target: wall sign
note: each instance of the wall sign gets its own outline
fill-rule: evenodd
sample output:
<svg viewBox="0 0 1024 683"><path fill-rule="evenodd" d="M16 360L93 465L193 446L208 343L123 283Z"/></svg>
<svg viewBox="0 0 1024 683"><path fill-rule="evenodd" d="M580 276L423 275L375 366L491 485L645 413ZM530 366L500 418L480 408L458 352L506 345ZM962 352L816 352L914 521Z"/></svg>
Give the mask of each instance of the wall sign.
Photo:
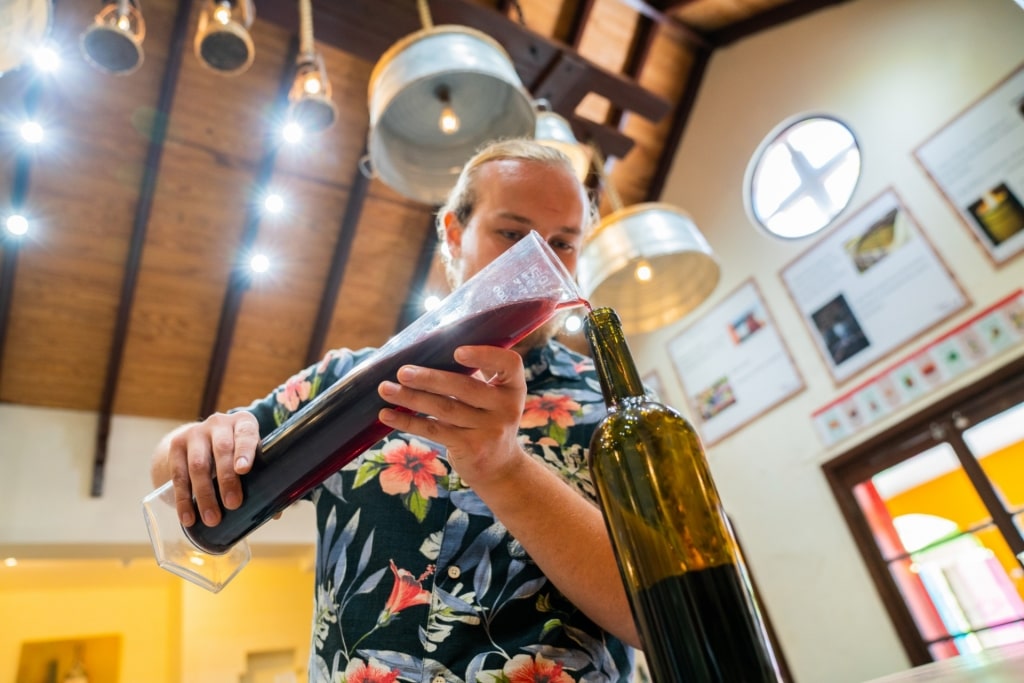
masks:
<svg viewBox="0 0 1024 683"><path fill-rule="evenodd" d="M999 266L1024 252L1024 64L917 148L913 155L995 265Z"/></svg>
<svg viewBox="0 0 1024 683"><path fill-rule="evenodd" d="M781 276L835 382L841 383L968 305L968 299L893 190L888 188L783 270Z"/></svg>
<svg viewBox="0 0 1024 683"><path fill-rule="evenodd" d="M812 420L823 444L828 447L856 433L876 421L911 403L953 380L965 371L1024 342L1024 289L1018 291L982 311L958 327L935 340L927 346L882 371L813 413Z"/></svg>
<svg viewBox="0 0 1024 683"><path fill-rule="evenodd" d="M669 355L682 384L687 401L697 418L702 439L706 445L714 444L803 389L805 385L753 280L749 280L727 296L705 315L669 342Z"/></svg>

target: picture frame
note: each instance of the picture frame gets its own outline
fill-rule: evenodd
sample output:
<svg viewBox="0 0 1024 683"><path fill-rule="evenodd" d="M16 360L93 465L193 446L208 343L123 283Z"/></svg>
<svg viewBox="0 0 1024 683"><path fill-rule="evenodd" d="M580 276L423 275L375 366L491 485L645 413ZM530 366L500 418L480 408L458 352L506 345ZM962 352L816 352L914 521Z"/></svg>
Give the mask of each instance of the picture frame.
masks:
<svg viewBox="0 0 1024 683"><path fill-rule="evenodd" d="M668 351L688 403L699 424L698 428L705 446L714 445L804 389L805 383L755 282L751 277L722 299L705 314L669 341Z"/></svg>
<svg viewBox="0 0 1024 683"><path fill-rule="evenodd" d="M890 187L871 200L781 270L780 277L835 384L841 384L970 305L969 298L894 189Z"/></svg>
<svg viewBox="0 0 1024 683"><path fill-rule="evenodd" d="M996 268L1000 267L1024 253L1024 151L1024 64L1022 64L918 146L913 153L915 160L936 187Z"/></svg>

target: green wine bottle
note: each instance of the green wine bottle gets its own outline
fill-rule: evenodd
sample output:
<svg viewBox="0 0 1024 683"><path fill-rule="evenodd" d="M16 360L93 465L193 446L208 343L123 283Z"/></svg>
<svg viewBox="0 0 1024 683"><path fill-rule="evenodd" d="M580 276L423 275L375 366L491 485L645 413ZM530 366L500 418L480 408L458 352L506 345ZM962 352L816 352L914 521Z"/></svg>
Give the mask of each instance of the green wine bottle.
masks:
<svg viewBox="0 0 1024 683"><path fill-rule="evenodd" d="M737 544L722 507L701 443L692 425L676 411L647 397L615 311L599 307L588 315L587 332L608 411L594 433L589 450L590 468L654 683L777 683L780 679L773 654L755 602Z"/></svg>

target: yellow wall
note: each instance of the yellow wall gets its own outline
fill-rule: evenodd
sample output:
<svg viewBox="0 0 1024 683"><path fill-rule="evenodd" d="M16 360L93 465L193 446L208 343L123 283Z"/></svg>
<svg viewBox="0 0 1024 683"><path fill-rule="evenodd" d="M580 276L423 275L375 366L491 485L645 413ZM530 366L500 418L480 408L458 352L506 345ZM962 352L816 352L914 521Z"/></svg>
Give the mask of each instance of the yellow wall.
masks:
<svg viewBox="0 0 1024 683"><path fill-rule="evenodd" d="M130 582L122 587L114 585L72 585L64 588L58 583L49 588L44 587L0 592L0 683L15 683L22 642L50 640L69 640L100 635L119 635L121 639L120 681L146 683L177 683L176 647L178 639L180 592L175 582L151 583Z"/></svg>
<svg viewBox="0 0 1024 683"><path fill-rule="evenodd" d="M125 567L119 563L59 562L28 562L13 568L0 567L0 683L16 683L20 652L24 643L115 635L121 637L119 679L96 683L234 683L245 671L249 653L287 650L294 651L297 680L304 680L312 615L313 575L295 559L285 560L255 560L220 593L215 595L188 584L140 559Z"/></svg>

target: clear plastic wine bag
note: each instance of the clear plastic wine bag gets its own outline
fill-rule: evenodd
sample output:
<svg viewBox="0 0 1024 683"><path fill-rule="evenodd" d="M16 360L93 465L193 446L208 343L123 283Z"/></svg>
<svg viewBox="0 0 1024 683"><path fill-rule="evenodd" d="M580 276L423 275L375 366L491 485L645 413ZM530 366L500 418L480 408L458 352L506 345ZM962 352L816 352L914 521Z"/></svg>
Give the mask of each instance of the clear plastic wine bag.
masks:
<svg viewBox="0 0 1024 683"><path fill-rule="evenodd" d="M330 386L261 441L250 472L242 476L243 502L235 511L222 508L222 520L217 526L205 526L200 518L186 530L179 522L170 482L152 492L142 501L148 531L159 566L214 592L219 591L249 561L250 553L245 537L392 431L377 420L378 411L386 405L376 392L381 381L394 380L399 366L411 364L466 373L474 370L454 363L454 349L463 345L490 345L510 348L553 317L557 311L584 303L575 282L553 251L535 231L530 233L447 296L438 307L420 317L338 382Z"/></svg>

